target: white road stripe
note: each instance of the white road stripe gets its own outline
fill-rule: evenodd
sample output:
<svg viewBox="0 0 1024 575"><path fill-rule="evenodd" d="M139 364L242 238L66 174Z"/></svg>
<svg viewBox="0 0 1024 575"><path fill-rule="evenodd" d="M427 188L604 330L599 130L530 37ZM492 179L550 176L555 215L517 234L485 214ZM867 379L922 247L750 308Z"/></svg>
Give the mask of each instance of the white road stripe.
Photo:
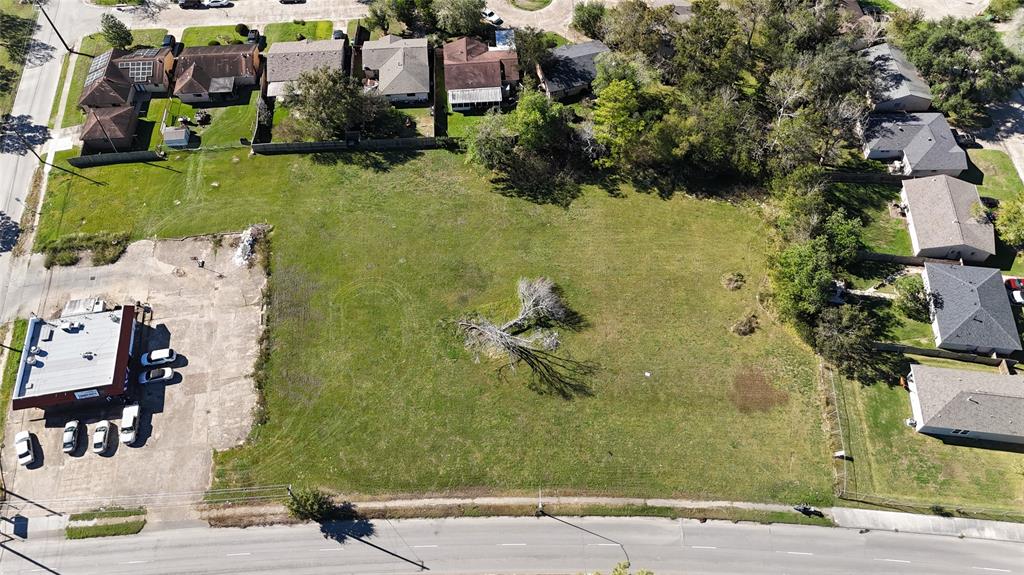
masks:
<svg viewBox="0 0 1024 575"><path fill-rule="evenodd" d="M898 559L882 558L876 558L875 560L898 563L911 563L911 561Z"/></svg>
<svg viewBox="0 0 1024 575"><path fill-rule="evenodd" d="M809 556L814 554L810 552L800 552L788 551L785 553L793 555L804 555Z"/></svg>
<svg viewBox="0 0 1024 575"><path fill-rule="evenodd" d="M980 567L974 566L973 569L995 572L1007 573L1011 573L1011 571L1007 569L996 568L984 567Z"/></svg>
<svg viewBox="0 0 1024 575"><path fill-rule="evenodd" d="M717 547L713 546L700 546L694 545L696 546L691 546L691 548L696 549L717 549Z"/></svg>
<svg viewBox="0 0 1024 575"><path fill-rule="evenodd" d="M413 548L436 548L439 546L437 545L414 545Z"/></svg>
<svg viewBox="0 0 1024 575"><path fill-rule="evenodd" d="M342 551L345 549L342 547L334 547L332 548L322 548L318 550L324 552Z"/></svg>
<svg viewBox="0 0 1024 575"><path fill-rule="evenodd" d="M120 564L130 565L131 564L139 564L146 563L146 561L140 560L132 560L134 561L121 562Z"/></svg>
<svg viewBox="0 0 1024 575"><path fill-rule="evenodd" d="M524 543L504 543L499 545L503 546L526 546L526 544Z"/></svg>
<svg viewBox="0 0 1024 575"><path fill-rule="evenodd" d="M619 545L620 544L612 543L589 543L591 544L587 544L587 546L613 546L618 547Z"/></svg>
<svg viewBox="0 0 1024 575"><path fill-rule="evenodd" d="M247 556L252 554L248 552L244 552L242 553L230 553L225 555L229 557L236 556Z"/></svg>

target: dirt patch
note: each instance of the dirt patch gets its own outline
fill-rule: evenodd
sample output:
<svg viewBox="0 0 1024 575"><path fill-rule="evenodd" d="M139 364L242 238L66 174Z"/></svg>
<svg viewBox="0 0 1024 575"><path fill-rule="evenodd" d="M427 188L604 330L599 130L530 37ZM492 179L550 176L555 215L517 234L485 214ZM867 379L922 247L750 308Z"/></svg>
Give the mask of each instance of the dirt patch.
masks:
<svg viewBox="0 0 1024 575"><path fill-rule="evenodd" d="M753 313L748 313L745 317L740 320L731 327L731 332L737 335L746 336L753 334L759 326L757 315Z"/></svg>
<svg viewBox="0 0 1024 575"><path fill-rule="evenodd" d="M782 405L788 402L788 393L774 388L762 370L755 368L739 372L735 375L732 390L730 394L730 399L740 412L745 414L770 411L774 407Z"/></svg>
<svg viewBox="0 0 1024 575"><path fill-rule="evenodd" d="M731 272L722 276L721 281L724 288L730 291L740 290L746 284L746 277L740 272Z"/></svg>

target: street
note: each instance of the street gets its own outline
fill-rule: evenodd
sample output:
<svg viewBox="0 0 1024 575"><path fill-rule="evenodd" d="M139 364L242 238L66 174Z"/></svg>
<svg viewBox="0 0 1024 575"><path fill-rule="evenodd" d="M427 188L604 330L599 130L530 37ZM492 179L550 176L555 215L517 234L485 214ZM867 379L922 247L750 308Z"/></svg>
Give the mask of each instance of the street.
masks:
<svg viewBox="0 0 1024 575"><path fill-rule="evenodd" d="M1024 572L1024 546L1019 544L947 537L787 525L760 525L645 518L572 518L530 517L377 521L345 524L322 531L315 525L214 529L200 526L148 531L131 537L68 541L58 536L7 543L0 564L2 573L185 573L414 573L426 570L445 573L606 573L628 556L633 569L648 569L659 575L670 573L872 573L951 574Z"/></svg>

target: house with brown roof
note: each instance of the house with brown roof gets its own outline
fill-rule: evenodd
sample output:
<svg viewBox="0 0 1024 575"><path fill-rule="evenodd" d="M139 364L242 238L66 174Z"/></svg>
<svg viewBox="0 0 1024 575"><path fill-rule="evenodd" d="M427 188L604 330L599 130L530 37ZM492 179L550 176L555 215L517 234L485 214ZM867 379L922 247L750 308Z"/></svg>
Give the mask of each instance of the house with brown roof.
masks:
<svg viewBox="0 0 1024 575"><path fill-rule="evenodd" d="M499 105L509 97L520 79L518 56L514 48L492 48L473 38L463 37L445 44L443 51L445 82L449 105L453 111L463 111L481 107L490 107Z"/></svg>
<svg viewBox="0 0 1024 575"><path fill-rule="evenodd" d="M78 102L79 107L86 111L91 108L98 108L128 106L133 106L136 99L136 88L122 73L115 59L127 53L123 50L111 49L104 53L94 57L90 65Z"/></svg>
<svg viewBox="0 0 1024 575"><path fill-rule="evenodd" d="M168 46L160 48L140 48L117 57L113 60L124 77L133 84L137 92L163 93L168 90L173 72L175 61L172 51Z"/></svg>
<svg viewBox="0 0 1024 575"><path fill-rule="evenodd" d="M240 92L257 84L260 68L258 46L254 44L189 47L184 48L176 59L173 95L186 103L204 103L223 102L233 100L239 96Z"/></svg>
<svg viewBox="0 0 1024 575"><path fill-rule="evenodd" d="M138 120L138 114L134 107L126 106L119 107L95 108L88 109L85 122L80 137L86 152L126 152L132 147Z"/></svg>

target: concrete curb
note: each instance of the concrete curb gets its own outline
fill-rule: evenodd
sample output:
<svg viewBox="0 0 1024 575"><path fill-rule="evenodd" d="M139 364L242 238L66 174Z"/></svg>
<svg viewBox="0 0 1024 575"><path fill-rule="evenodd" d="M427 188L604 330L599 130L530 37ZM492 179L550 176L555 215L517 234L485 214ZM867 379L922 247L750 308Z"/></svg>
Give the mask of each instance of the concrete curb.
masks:
<svg viewBox="0 0 1024 575"><path fill-rule="evenodd" d="M840 527L947 536L962 538L982 539L1024 543L1024 524L1017 523L960 518L952 518L896 512L846 508L834 508L828 511Z"/></svg>

